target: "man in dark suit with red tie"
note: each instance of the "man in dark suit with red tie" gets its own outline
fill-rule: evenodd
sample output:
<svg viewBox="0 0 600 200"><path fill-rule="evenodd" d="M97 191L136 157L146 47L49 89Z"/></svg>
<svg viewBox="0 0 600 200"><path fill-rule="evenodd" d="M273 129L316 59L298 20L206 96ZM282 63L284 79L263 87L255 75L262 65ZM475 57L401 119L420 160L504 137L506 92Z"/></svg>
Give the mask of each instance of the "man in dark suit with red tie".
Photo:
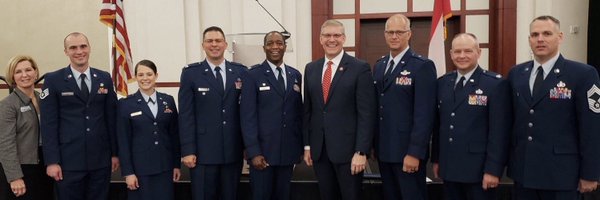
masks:
<svg viewBox="0 0 600 200"><path fill-rule="evenodd" d="M325 52L325 57L312 62L306 65L305 72L303 133L305 146L304 159L308 166L313 166L317 177L322 200L333 200L342 199L347 200L360 199L363 173L367 163L366 153L370 151L374 127L376 109L375 92L370 68L368 64L349 55L342 50L345 39L343 24L335 20L327 20L321 27L320 40Z"/></svg>

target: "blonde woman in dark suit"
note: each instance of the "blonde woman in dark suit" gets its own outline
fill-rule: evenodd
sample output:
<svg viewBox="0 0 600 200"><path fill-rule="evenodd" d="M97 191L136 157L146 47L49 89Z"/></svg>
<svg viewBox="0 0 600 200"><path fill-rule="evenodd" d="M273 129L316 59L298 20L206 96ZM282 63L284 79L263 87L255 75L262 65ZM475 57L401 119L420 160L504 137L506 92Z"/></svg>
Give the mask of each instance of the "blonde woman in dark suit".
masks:
<svg viewBox="0 0 600 200"><path fill-rule="evenodd" d="M52 198L52 183L50 178L45 175L45 168L42 159L39 126L39 98L39 94L34 90L35 82L39 76L38 68L34 60L28 56L15 56L9 62L6 78L11 87L15 87L15 91L5 98L0 103L0 132L0 199L48 199Z"/></svg>

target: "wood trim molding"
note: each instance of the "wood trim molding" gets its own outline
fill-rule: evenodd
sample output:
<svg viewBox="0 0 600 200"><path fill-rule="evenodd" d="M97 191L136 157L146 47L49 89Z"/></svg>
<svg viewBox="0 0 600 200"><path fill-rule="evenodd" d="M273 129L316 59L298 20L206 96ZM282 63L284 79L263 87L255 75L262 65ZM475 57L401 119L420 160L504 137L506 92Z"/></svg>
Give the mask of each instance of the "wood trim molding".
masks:
<svg viewBox="0 0 600 200"><path fill-rule="evenodd" d="M516 63L516 10L517 0L505 0L501 1L493 0L489 0L489 9L483 10L466 10L466 0L460 0L461 3L460 10L452 10L453 16L460 18L460 31L465 32L466 15L489 15L490 22L489 43L482 44L482 48L489 48L490 52L489 56L490 64L489 69L507 76L509 69ZM378 13L372 13L360 14L360 0L355 0L355 14L333 15L333 0L311 0L312 17L311 21L312 33L312 56L313 60L323 57L324 53L319 41L320 31L320 25L328 19L355 19L356 42L355 47L344 47L346 51L355 51L357 56L361 54L359 51L360 42L360 31L362 20L369 19L385 19L397 13L401 13L410 18L415 17L431 17L434 12L415 12L412 8L417 1L413 0L407 0L407 12Z"/></svg>
<svg viewBox="0 0 600 200"><path fill-rule="evenodd" d="M516 8L517 0L504 0L502 1L490 0L490 22L490 41L492 41L490 47L490 70L494 71L506 76L510 70L516 63L516 27L517 21L516 16L517 12Z"/></svg>
<svg viewBox="0 0 600 200"><path fill-rule="evenodd" d="M320 35L320 27L322 23L329 19L333 16L333 0L327 0L325 1L321 0L311 0L311 26L312 32L311 30L312 40L312 61L318 58L323 57L324 53L319 41Z"/></svg>

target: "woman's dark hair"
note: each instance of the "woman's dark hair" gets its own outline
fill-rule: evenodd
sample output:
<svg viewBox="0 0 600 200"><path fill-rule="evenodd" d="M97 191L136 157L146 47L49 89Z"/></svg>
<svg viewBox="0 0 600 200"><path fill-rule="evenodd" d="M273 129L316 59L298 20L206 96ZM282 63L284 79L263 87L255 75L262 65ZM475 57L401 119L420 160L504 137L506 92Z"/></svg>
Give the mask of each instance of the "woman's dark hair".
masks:
<svg viewBox="0 0 600 200"><path fill-rule="evenodd" d="M156 66L152 61L148 60L142 60L138 62L135 67L134 72L136 74L137 74L138 68L139 65L143 65L150 68L155 74L157 74L157 70Z"/></svg>

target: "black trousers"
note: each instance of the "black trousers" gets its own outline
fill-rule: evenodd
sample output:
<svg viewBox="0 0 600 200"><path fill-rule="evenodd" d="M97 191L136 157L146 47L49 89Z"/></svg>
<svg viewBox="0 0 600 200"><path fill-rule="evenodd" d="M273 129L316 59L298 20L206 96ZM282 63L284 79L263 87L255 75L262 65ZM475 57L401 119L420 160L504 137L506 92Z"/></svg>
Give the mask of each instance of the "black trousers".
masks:
<svg viewBox="0 0 600 200"><path fill-rule="evenodd" d="M40 146L38 150L40 160L40 164L29 164L21 165L21 168L24 175L23 179L25 183L26 188L26 192L24 195L17 198L11 190L10 183L6 181L6 177L1 162L0 165L0 200L30 200L49 199L53 199L54 195L53 190L53 180L46 175L46 168L43 162L43 157Z"/></svg>
<svg viewBox="0 0 600 200"><path fill-rule="evenodd" d="M325 145L323 145L323 149L319 160L314 161L314 169L318 182L320 194L322 200L355 200L362 199L362 183L364 171L358 174L352 175L351 172L351 163L332 163L330 160L326 150Z"/></svg>

